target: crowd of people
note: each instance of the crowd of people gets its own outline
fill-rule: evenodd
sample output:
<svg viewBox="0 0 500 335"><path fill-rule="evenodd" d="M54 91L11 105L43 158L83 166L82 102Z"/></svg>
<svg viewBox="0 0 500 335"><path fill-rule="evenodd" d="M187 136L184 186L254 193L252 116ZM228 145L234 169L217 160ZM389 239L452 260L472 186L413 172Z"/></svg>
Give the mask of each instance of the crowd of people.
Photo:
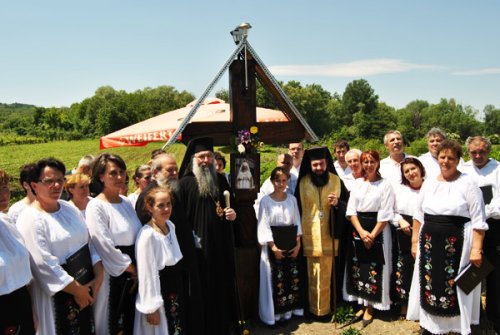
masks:
<svg viewBox="0 0 500 335"><path fill-rule="evenodd" d="M471 160L464 162L461 144L447 139L443 131L434 127L428 134L428 153L416 158L406 153L403 135L397 130L388 131L383 140L389 156L382 159L378 151L351 148L346 140L337 140L332 148L314 147L304 150L304 143L289 143L288 153L280 153L269 178L263 182L254 204L258 244L261 248L258 314L263 324L275 329L294 317L330 321L338 303L348 303L356 309L345 326L360 322L363 328L372 322L378 311L397 309L401 319L417 320L425 334L471 333L471 326L480 323L481 291L486 292L486 317L500 334L500 165L490 156L491 144L487 137L470 137L465 144ZM23 166L20 171L20 182L27 196L9 207L9 176L0 169L0 306L10 306L0 314L0 332L6 334L234 334L241 310L235 272L235 225L239 224L236 207L224 156L214 151L213 141L209 136L191 140L179 169L174 155L155 149L150 161L137 167L131 177L136 190L128 195L127 165L120 156L104 153L95 158L87 154L71 172L57 158L46 158ZM454 280L469 265L479 268L488 261L497 268L467 294ZM249 183L245 190L255 192Z"/></svg>

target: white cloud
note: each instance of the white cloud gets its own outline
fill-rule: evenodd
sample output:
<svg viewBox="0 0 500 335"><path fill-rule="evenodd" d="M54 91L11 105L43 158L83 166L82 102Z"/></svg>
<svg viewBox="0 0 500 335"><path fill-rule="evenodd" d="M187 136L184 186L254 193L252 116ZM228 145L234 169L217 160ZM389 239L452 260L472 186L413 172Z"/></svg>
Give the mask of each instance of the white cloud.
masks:
<svg viewBox="0 0 500 335"><path fill-rule="evenodd" d="M433 70L441 68L435 65L426 65L410 63L396 59L372 59L370 60L362 60L345 63L318 65L285 65L271 66L270 69L273 74L278 75L309 76L344 77L362 77L392 73L398 73L419 70Z"/></svg>
<svg viewBox="0 0 500 335"><path fill-rule="evenodd" d="M462 71L457 71L452 73L453 75L466 76L486 75L496 74L500 74L500 68L485 68L483 69L470 70Z"/></svg>

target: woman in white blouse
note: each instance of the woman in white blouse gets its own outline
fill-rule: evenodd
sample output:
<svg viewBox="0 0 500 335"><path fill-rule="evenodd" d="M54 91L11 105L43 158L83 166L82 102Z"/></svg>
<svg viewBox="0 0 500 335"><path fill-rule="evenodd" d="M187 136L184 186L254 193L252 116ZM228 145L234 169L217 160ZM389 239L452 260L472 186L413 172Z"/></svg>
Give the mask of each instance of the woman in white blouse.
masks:
<svg viewBox="0 0 500 335"><path fill-rule="evenodd" d="M31 289L35 315L38 321L37 334L94 334L92 308L88 306L93 304L94 300L93 295L99 294L103 278L103 271L101 261L91 245L87 228L82 218L76 209L67 202L59 199L63 189L65 168L62 162L53 158L47 158L37 162L29 179L29 183L36 200L19 215L17 225L31 255L30 260L34 278ZM71 274L68 268L71 264L71 258L85 250L83 257L79 257L78 265L79 270L84 269L83 273L93 271L93 279L88 282L82 282L78 275L81 271Z"/></svg>
<svg viewBox="0 0 500 335"><path fill-rule="evenodd" d="M128 196L128 198L135 209L137 200L139 196L151 182L151 178L152 174L151 167L150 165L145 164L138 166L132 178L136 187L136 190Z"/></svg>
<svg viewBox="0 0 500 335"><path fill-rule="evenodd" d="M85 214L86 208L90 200L90 192L89 188L90 182L90 176L78 172L66 177L65 188L68 193L69 197L69 203L76 207L80 212L83 218L85 219Z"/></svg>
<svg viewBox="0 0 500 335"><path fill-rule="evenodd" d="M345 301L355 301L359 304L360 308L349 323L353 323L362 320L364 328L373 321L373 308L380 310L390 310L390 275L392 267L391 243L391 232L388 224L393 218L394 195L393 190L389 182L381 178L379 171L380 159L379 153L371 149L362 153L361 162L364 173L364 178L356 180L350 194L346 214L353 226L353 244L348 252L344 282L343 296Z"/></svg>
<svg viewBox="0 0 500 335"><path fill-rule="evenodd" d="M0 169L0 306L9 308L2 308L2 313L0 313L0 334L35 334L31 304L31 300L27 286L31 280L32 276L30 268L29 253L24 244L23 239L8 215L2 212L8 208L10 198L9 181L9 177L4 170Z"/></svg>
<svg viewBox="0 0 500 335"><path fill-rule="evenodd" d="M438 176L426 180L421 189L414 214L414 226L412 238L412 254L416 255L416 261L409 301L407 319L418 320L425 333L442 334L452 332L463 334L471 333L471 324L479 324L481 286L479 285L467 295L455 284L455 277L470 263L474 266L480 266L482 259L482 247L484 232L488 228L484 211L484 205L481 192L469 175L462 174L457 168L462 155L461 145L456 142L444 140L438 149L438 161L441 172Z"/></svg>
<svg viewBox="0 0 500 335"><path fill-rule="evenodd" d="M400 319L406 318L407 306L413 274L414 268L414 259L411 253L411 240L413 221L413 216L417 203L417 197L422 186L425 175L425 170L422 164L417 158L411 157L406 157L400 164L402 180L401 184L395 185L395 214L393 223L396 227L396 235L393 240L396 244L394 247L395 253L393 263L393 276L391 285L393 293L393 303L400 306Z"/></svg>
<svg viewBox="0 0 500 335"><path fill-rule="evenodd" d="M182 311L179 310L178 297L182 292L171 292L177 280L182 280L181 273L172 273L171 268L183 257L176 237L174 224L169 220L172 210L171 189L166 186L157 186L148 191L145 197L144 206L151 216L151 220L142 228L138 235L136 245L137 267L139 282L139 288L136 303L134 334L143 335L185 334L186 332L179 316Z"/></svg>
<svg viewBox="0 0 500 335"><path fill-rule="evenodd" d="M274 192L262 198L259 206L258 221L258 240L262 247L260 269L259 313L262 321L271 327L278 321L286 321L292 317L292 313L296 315L303 315L303 298L300 291L300 280L299 263L297 256L301 246L300 239L302 232L299 212L296 198L286 192L290 175L288 171L281 167L277 167L272 171L270 179L274 187ZM285 234L290 236L291 247L285 249L277 244L276 235L282 228L291 229L293 234Z"/></svg>
<svg viewBox="0 0 500 335"><path fill-rule="evenodd" d="M137 234L141 227L135 211L126 197L119 194L126 181L126 166L123 160L118 156L105 153L97 157L93 172L92 180L102 188L102 192L89 202L86 211L86 219L91 237L97 251L102 258L105 274L102 290L96 298L94 309L96 325L97 334L115 334L121 332L132 335L135 310L135 303L137 276L135 261L135 242Z"/></svg>

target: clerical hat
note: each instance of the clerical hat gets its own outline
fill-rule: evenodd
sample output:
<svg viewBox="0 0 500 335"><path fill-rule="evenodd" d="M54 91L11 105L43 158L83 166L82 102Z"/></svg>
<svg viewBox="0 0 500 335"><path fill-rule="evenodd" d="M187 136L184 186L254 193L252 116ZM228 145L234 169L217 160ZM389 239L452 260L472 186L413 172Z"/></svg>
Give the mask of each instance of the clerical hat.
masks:
<svg viewBox="0 0 500 335"><path fill-rule="evenodd" d="M205 151L209 151L213 152L213 138L209 137L199 137L191 139L188 144L181 166L179 170L179 178L190 172L192 168L191 163L193 155L199 152Z"/></svg>

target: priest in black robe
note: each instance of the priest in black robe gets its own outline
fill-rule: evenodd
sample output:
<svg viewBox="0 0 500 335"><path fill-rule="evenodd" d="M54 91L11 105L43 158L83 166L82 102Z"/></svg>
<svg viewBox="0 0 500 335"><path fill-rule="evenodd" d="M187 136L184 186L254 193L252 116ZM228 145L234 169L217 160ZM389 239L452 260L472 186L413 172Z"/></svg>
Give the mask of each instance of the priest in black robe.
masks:
<svg viewBox="0 0 500 335"><path fill-rule="evenodd" d="M193 139L189 144L180 171L179 195L186 212L187 221L191 226L195 234L205 314L205 333L222 335L231 334L236 324L238 307L236 293L234 258L234 244L233 225L236 218L236 213L225 200L224 191L231 191L225 177L216 172L214 162L213 139L208 137Z"/></svg>

